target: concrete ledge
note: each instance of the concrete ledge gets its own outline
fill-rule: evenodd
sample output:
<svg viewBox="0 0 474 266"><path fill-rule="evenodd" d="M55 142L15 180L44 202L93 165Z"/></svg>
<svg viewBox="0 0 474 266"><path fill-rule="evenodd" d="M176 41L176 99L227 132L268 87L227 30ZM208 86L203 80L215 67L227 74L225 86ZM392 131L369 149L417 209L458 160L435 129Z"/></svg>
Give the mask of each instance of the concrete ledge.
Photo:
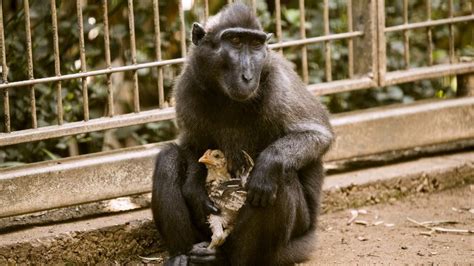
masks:
<svg viewBox="0 0 474 266"><path fill-rule="evenodd" d="M125 262L137 260L138 255L145 256L152 253L159 257L164 256L163 249L151 219L151 212L147 209L116 215L67 223L32 228L20 231L0 234L0 264L11 263L62 263L69 262L74 263ZM323 212L329 212L350 207L356 207L389 201L393 201L405 196L420 193L428 193L468 184L474 184L474 151L456 154L427 158L385 166L328 176L324 185Z"/></svg>
<svg viewBox="0 0 474 266"><path fill-rule="evenodd" d="M77 157L54 161L33 164L0 171L0 218L85 203L148 192L151 190L151 180L154 158L160 149L160 145L147 145L141 147ZM335 116L332 120L337 136L335 144L326 157L326 161L337 160L383 153L417 147L470 139L474 138L474 124L471 119L474 115L474 97L449 100L422 102L405 106L390 106Z"/></svg>

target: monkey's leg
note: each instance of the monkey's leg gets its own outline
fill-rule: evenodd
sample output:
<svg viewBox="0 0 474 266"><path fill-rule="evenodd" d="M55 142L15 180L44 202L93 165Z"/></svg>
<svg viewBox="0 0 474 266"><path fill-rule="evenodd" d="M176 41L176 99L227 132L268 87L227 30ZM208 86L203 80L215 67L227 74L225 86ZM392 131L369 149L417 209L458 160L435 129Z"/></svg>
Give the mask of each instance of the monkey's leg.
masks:
<svg viewBox="0 0 474 266"><path fill-rule="evenodd" d="M152 210L154 221L161 236L168 248L171 256L177 256L186 252L198 241L197 236L197 232L193 225L191 217L180 187L186 175L186 161L180 149L177 145L173 144L167 146L161 150L158 156L153 177L152 204Z"/></svg>
<svg viewBox="0 0 474 266"><path fill-rule="evenodd" d="M274 205L263 207L257 207L247 204L241 209L232 233L224 244L225 251L229 254L232 265L282 265L298 263L308 259L310 254L314 247L314 230L315 216L313 204L317 204L315 198L319 200L318 189L314 190L305 186L311 184L320 186L319 182L313 183L314 180L321 178L310 170L309 172L285 179L285 183L280 185ZM308 175L308 181L304 178ZM296 247L302 249L297 251Z"/></svg>

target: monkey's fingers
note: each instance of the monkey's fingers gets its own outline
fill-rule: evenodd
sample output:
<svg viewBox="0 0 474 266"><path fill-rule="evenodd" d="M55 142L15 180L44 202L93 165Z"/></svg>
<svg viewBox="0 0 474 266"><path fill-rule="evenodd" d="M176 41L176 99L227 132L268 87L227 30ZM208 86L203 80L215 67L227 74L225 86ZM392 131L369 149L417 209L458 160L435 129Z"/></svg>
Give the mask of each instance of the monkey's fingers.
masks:
<svg viewBox="0 0 474 266"><path fill-rule="evenodd" d="M188 256L184 255L180 255L171 258L164 263L165 266L187 266L188 264Z"/></svg>

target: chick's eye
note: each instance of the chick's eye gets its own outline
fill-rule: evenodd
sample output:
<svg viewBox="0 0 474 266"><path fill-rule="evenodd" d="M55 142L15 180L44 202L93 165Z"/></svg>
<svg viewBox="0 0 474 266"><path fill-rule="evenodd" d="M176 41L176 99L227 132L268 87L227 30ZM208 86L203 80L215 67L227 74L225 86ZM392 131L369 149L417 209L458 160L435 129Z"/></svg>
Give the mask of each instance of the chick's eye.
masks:
<svg viewBox="0 0 474 266"><path fill-rule="evenodd" d="M221 158L220 154L214 154L214 158L218 159Z"/></svg>

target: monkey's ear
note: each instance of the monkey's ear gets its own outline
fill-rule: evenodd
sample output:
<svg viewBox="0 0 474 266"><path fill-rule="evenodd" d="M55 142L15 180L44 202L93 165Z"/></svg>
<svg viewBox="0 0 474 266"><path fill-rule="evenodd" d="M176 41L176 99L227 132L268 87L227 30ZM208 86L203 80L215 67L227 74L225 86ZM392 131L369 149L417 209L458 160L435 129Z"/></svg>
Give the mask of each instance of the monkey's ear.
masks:
<svg viewBox="0 0 474 266"><path fill-rule="evenodd" d="M269 42L273 36L273 33L268 33L266 38L266 42Z"/></svg>
<svg viewBox="0 0 474 266"><path fill-rule="evenodd" d="M192 40L193 44L197 46L202 38L204 37L206 33L204 27L200 24L196 22L194 24L193 22L192 33Z"/></svg>

